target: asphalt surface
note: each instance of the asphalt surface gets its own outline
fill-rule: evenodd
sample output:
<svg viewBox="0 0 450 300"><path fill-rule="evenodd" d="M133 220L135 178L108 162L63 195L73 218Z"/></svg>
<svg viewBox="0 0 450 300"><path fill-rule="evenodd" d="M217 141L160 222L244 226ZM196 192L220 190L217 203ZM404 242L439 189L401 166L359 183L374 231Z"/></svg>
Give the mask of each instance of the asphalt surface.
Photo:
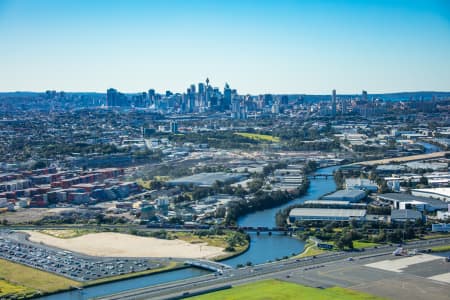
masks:
<svg viewBox="0 0 450 300"><path fill-rule="evenodd" d="M237 285L269 278L283 278L288 279L293 278L294 272L304 272L313 273L319 271L326 270L331 265L342 263L346 263L350 265L355 261L364 262L371 260L384 260L393 257L392 253L397 247L397 245L388 245L375 248L370 248L360 252L346 252L328 253L320 256L300 259L291 259L239 269L225 270L222 275L218 274L211 274L193 278L172 282L120 293L98 298L106 300L121 299L167 299L188 297L191 294L200 291L230 285ZM346 277L342 274L337 276L333 275L334 279L310 276L301 276L299 282L312 286L353 286L355 281L351 279L352 275ZM412 242L405 245L409 249L427 249L434 246L447 244L450 242L450 238ZM369 276L355 276L361 279L357 284L363 284L371 280L385 280L385 276L379 273L379 277L373 278ZM364 271L368 274L374 271ZM435 294L440 296L440 291Z"/></svg>
<svg viewBox="0 0 450 300"><path fill-rule="evenodd" d="M95 257L31 242L27 240L27 234L14 232L7 230L0 230L0 258L4 259L63 276L81 282L114 276L160 268L168 263L168 259L144 258L133 258Z"/></svg>

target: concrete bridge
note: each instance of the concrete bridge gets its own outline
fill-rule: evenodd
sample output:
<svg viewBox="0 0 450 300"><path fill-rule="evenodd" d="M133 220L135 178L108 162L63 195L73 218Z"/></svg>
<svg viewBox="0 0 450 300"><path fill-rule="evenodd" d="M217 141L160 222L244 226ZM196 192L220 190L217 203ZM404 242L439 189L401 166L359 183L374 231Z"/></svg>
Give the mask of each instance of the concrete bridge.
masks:
<svg viewBox="0 0 450 300"><path fill-rule="evenodd" d="M309 178L315 179L318 178L323 178L328 179L329 177L333 178L333 174L312 174L307 177Z"/></svg>
<svg viewBox="0 0 450 300"><path fill-rule="evenodd" d="M212 271L222 273L223 271L228 269L228 270L232 269L232 267L228 265L218 262L211 261L207 260L197 259L195 260L188 260L184 262L187 265Z"/></svg>
<svg viewBox="0 0 450 300"><path fill-rule="evenodd" d="M239 227L239 229L244 231L247 232L285 232L292 231L292 229L291 228L275 227L271 228L265 227Z"/></svg>

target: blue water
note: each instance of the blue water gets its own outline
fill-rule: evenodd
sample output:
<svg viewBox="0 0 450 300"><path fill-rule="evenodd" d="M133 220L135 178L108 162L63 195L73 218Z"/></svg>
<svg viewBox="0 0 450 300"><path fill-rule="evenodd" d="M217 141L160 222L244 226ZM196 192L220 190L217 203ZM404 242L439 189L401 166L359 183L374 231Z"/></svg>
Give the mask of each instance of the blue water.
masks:
<svg viewBox="0 0 450 300"><path fill-rule="evenodd" d="M254 227L262 226L269 227L276 227L275 215L278 211L286 208L294 204L302 203L306 200L315 200L319 199L323 195L335 191L336 187L335 183L332 177L328 179L311 179L309 189L305 195L279 207L264 210L255 212L242 217L238 221L239 226ZM336 166L320 169L316 171L316 174L330 174L339 167Z"/></svg>
<svg viewBox="0 0 450 300"><path fill-rule="evenodd" d="M204 275L210 272L194 268L185 269L131 279L89 287L79 290L60 293L40 298L40 299L51 300L67 299L70 300L87 299L111 294L128 290L135 289L162 283ZM253 264L259 264L274 260L302 252L304 248L305 242L279 233L274 233L270 237L268 233L262 233L259 235L252 233L250 247L246 253L222 262L234 267L239 264L245 264L250 261ZM250 214L243 217L238 220L238 224L242 226L259 227L257 226L271 227L275 227L275 214L280 210L294 204L302 203L306 200L314 200L327 193L334 191L336 188L333 178L327 179L311 179L309 188L307 194L288 203L279 207L256 212ZM339 167L330 167L317 170L317 173L329 174Z"/></svg>
<svg viewBox="0 0 450 300"><path fill-rule="evenodd" d="M209 274L208 271L195 268L189 268L180 270L141 277L124 280L85 288L81 290L77 290L55 294L39 298L39 299L54 300L71 300L88 299L95 297L103 296L127 290L135 289L167 282Z"/></svg>
<svg viewBox="0 0 450 300"><path fill-rule="evenodd" d="M447 252L438 252L432 254L435 255L445 257L450 257L450 251L445 251Z"/></svg>

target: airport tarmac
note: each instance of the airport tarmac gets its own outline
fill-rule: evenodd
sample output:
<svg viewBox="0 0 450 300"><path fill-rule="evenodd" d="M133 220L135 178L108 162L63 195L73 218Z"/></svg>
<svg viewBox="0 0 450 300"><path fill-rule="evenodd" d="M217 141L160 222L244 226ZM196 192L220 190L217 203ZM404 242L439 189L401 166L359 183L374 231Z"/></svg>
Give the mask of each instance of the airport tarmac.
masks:
<svg viewBox="0 0 450 300"><path fill-rule="evenodd" d="M356 259L352 261L341 261L337 263L325 265L324 267L307 270L296 270L290 273L286 276L279 277L280 280L285 280L320 288L325 288L335 286L340 286L391 299L406 300L420 300L424 299L445 300L450 300L450 283L444 281L448 279L450 271L450 262L445 262L442 257L421 254L413 257L377 257L362 259ZM380 266L386 266L382 269Z"/></svg>

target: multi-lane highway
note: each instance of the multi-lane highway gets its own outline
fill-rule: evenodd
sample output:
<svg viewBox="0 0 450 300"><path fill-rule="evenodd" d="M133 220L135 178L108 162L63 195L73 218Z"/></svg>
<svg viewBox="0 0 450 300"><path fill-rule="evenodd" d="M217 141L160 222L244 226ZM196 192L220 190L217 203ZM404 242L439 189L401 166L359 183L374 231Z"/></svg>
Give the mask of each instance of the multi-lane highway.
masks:
<svg viewBox="0 0 450 300"><path fill-rule="evenodd" d="M335 252L308 258L298 259L291 259L244 268L238 269L225 270L222 274L211 274L193 278L161 284L140 289L128 291L99 298L104 300L125 299L170 299L187 297L191 295L195 292L234 285L242 284L248 282L285 275L294 270L301 269L309 269L322 268L326 264L330 264L344 260L356 258L393 255L391 254L397 247L397 245L387 245L374 248L368 248L364 251L356 252ZM410 242L404 246L409 249L414 249L423 250L435 246L449 244L450 238L441 238L443 239L425 240Z"/></svg>

